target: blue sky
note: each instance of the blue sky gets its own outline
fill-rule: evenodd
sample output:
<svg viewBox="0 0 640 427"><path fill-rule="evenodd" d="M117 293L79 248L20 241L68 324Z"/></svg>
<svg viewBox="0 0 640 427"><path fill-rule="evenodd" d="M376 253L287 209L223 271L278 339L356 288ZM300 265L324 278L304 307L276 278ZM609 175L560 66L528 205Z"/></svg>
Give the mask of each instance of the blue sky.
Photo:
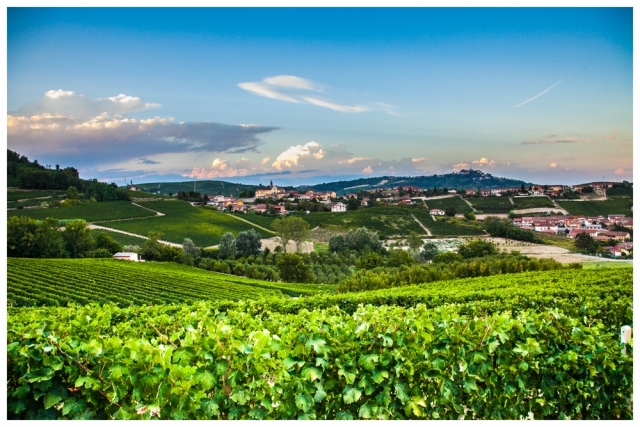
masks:
<svg viewBox="0 0 640 427"><path fill-rule="evenodd" d="M595 179L632 180L632 48L632 8L236 8L131 8L93 9L71 8L9 8L7 16L7 99L8 147L43 163L77 166L83 177L124 183L124 177L135 182L224 178L236 182L265 183L271 173L277 182L297 184L360 176L439 174L470 167L497 175L543 183L577 183Z"/></svg>

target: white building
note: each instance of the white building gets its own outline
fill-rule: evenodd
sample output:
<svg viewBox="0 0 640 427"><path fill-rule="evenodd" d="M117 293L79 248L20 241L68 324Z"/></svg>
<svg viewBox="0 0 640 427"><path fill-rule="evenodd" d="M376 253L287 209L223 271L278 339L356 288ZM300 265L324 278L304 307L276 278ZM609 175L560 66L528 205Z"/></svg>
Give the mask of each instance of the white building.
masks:
<svg viewBox="0 0 640 427"><path fill-rule="evenodd" d="M331 212L346 212L347 208L346 210L347 206L344 203L340 202L337 203L332 205L331 210Z"/></svg>
<svg viewBox="0 0 640 427"><path fill-rule="evenodd" d="M440 209L431 209L430 212L431 215L439 215L443 216L445 215L445 211Z"/></svg>
<svg viewBox="0 0 640 427"><path fill-rule="evenodd" d="M119 252L115 254L114 253L113 258L117 260L124 260L138 262L144 262L144 260L142 260L141 255L136 253L130 252Z"/></svg>

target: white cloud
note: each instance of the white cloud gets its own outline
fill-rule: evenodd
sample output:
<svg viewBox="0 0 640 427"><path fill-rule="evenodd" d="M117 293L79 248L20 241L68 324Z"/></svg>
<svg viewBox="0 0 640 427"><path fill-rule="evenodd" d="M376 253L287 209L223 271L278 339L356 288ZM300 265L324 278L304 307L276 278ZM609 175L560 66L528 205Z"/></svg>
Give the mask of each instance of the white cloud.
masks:
<svg viewBox="0 0 640 427"><path fill-rule="evenodd" d="M61 89L57 89L59 90L51 90L45 93L45 97L51 98L53 99L65 96L70 96L74 95L75 91L65 91Z"/></svg>
<svg viewBox="0 0 640 427"><path fill-rule="evenodd" d="M629 173L623 168L618 168L613 172L617 175L623 175Z"/></svg>
<svg viewBox="0 0 640 427"><path fill-rule="evenodd" d="M360 172L367 174L371 174L373 171L371 167L372 166L368 166L365 168Z"/></svg>
<svg viewBox="0 0 640 427"><path fill-rule="evenodd" d="M246 82L237 84L240 88L249 92L255 95L292 103L303 103L310 104L340 112L349 113L360 113L370 109L362 105L350 105L340 104L329 100L308 96L307 91L320 92L322 88L320 85L307 79L295 76L287 75L279 75L265 78L260 82Z"/></svg>
<svg viewBox="0 0 640 427"><path fill-rule="evenodd" d="M261 162L261 164L265 164L271 159L268 157L264 158L263 158Z"/></svg>
<svg viewBox="0 0 640 427"><path fill-rule="evenodd" d="M556 168L558 166L557 163L554 162L550 164L549 167L552 168Z"/></svg>
<svg viewBox="0 0 640 427"><path fill-rule="evenodd" d="M299 166L304 167L304 161L309 158L322 159L326 153L319 144L314 141L312 141L302 145L292 146L280 154L273 163L271 166L278 170L281 170Z"/></svg>
<svg viewBox="0 0 640 427"><path fill-rule="evenodd" d="M193 178L202 179L221 178L247 175L255 171L250 160L244 158L236 162L235 165L231 164L226 160L215 158L212 163L210 168L198 167L194 167L187 176Z"/></svg>
<svg viewBox="0 0 640 427"><path fill-rule="evenodd" d="M463 162L459 163L452 165L453 171L457 172L463 169L468 169L470 166L470 164L466 162Z"/></svg>
<svg viewBox="0 0 640 427"><path fill-rule="evenodd" d="M479 160L475 160L471 162L472 164L482 166L487 166L491 167L496 165L496 162L493 160L488 160L488 159L483 157Z"/></svg>
<svg viewBox="0 0 640 427"><path fill-rule="evenodd" d="M89 99L72 91L48 91L41 100L27 105L7 115L7 144L9 148L29 156L55 155L60 162L67 162L79 168L94 169L106 164L112 164L115 168L120 167L118 162L129 161L137 163L142 159L164 154L196 152L238 152L255 151L262 142L257 138L260 134L273 131L279 128L254 125L232 125L209 122L185 122L175 123L173 117L157 117L142 119L130 118L129 113L155 108L160 105L144 101L137 97L122 94L109 98ZM164 168L170 162L162 162Z"/></svg>
<svg viewBox="0 0 640 427"><path fill-rule="evenodd" d="M551 135L546 135L542 138L538 140L532 141L525 141L521 142L521 145L528 145L551 144L559 144L578 143L587 141L583 138L578 138L579 134L574 134L562 137L554 134L549 134Z"/></svg>

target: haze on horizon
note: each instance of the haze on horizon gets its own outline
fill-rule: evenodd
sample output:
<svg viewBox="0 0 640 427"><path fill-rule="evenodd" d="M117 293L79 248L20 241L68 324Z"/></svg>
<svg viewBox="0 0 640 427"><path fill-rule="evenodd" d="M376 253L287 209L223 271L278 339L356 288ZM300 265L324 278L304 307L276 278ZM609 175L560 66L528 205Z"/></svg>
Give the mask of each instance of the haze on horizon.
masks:
<svg viewBox="0 0 640 427"><path fill-rule="evenodd" d="M544 184L575 184L594 180L633 181L633 53L632 8L604 8L7 8L7 147L44 164L78 167L82 177L121 184L125 178L137 183L213 179L252 183L306 184L357 177L445 174L469 167L500 176Z"/></svg>

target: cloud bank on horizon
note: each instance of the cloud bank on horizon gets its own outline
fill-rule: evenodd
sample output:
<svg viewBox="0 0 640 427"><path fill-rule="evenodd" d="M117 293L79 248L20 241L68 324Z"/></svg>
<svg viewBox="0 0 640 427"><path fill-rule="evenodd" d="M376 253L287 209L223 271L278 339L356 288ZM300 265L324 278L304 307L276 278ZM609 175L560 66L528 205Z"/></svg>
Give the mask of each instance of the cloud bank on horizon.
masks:
<svg viewBox="0 0 640 427"><path fill-rule="evenodd" d="M276 127L248 124L234 125L211 122L175 122L173 117L156 117L145 119L131 118L131 113L160 108L160 104L145 102L138 98L122 94L113 97L89 99L72 91L52 90L45 93L42 99L27 105L7 114L7 129L8 147L34 154L53 154L61 156L70 162L92 168L105 164L112 164L133 159L141 159L141 164L156 165L162 162L151 159L154 155L164 155L174 153L228 152L233 153L255 152L262 143L258 136L280 129Z"/></svg>

